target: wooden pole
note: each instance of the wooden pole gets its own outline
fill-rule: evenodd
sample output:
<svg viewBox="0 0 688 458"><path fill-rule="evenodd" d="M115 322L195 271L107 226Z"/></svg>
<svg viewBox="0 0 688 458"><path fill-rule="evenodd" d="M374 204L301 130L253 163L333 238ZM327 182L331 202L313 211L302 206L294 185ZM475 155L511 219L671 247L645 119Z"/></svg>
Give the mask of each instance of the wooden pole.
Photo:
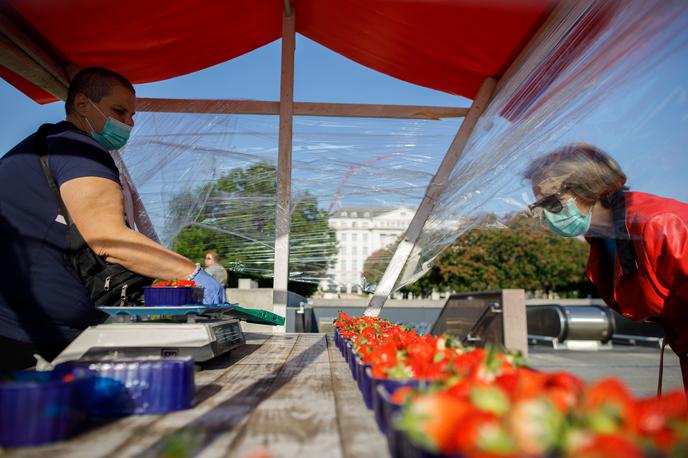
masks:
<svg viewBox="0 0 688 458"><path fill-rule="evenodd" d="M274 277L273 282L273 312L286 317L286 309L288 296L289 250L290 221L291 213L291 182L292 148L293 106L294 61L295 41L295 14L293 8L289 15L286 8L283 15L281 65L280 113L279 130L277 190L276 197L275 244ZM285 326L278 326L274 328L274 333L285 333Z"/></svg>
<svg viewBox="0 0 688 458"><path fill-rule="evenodd" d="M293 115L336 117L357 117L435 120L445 118L465 117L469 108L459 107L406 105L387 105L336 103L302 102L293 103ZM137 98L137 112L209 113L226 114L279 115L280 103L272 101L242 100L231 99L225 100L195 99L143 98Z"/></svg>
<svg viewBox="0 0 688 458"><path fill-rule="evenodd" d="M475 126L480 116L491 99L496 83L495 78L487 78L482 84L466 116L436 173L427 188L425 196L407 229L403 239L397 248L365 311L366 316L378 316L388 297L391 293L398 278L402 271L429 216L436 205L437 199L443 190L447 187L449 175L460 158Z"/></svg>

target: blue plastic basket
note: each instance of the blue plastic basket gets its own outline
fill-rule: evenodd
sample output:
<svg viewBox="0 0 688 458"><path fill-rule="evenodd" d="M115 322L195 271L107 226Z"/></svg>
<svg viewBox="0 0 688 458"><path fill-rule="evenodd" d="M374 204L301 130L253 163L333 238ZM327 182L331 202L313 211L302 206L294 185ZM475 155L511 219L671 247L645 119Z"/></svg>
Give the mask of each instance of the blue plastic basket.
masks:
<svg viewBox="0 0 688 458"><path fill-rule="evenodd" d="M95 378L91 372L76 367L60 373L50 372L24 371L15 373L13 381L0 383L0 446L11 447L45 444L65 439L83 430L87 424L90 400L84 393L88 393L93 385Z"/></svg>
<svg viewBox="0 0 688 458"><path fill-rule="evenodd" d="M387 419L384 410L383 400L378 389L379 386L384 388L387 392L391 394L399 388L405 386L409 386L415 388L424 382L415 379L405 380L397 380L376 378L372 376L372 372L369 367L367 371L370 378L371 398L373 410L375 414L376 421L380 430L384 434L386 434L387 428Z"/></svg>
<svg viewBox="0 0 688 458"><path fill-rule="evenodd" d="M103 360L85 360L67 362L56 366L55 372L69 371L76 367L88 369L97 375L89 396L91 400L91 415L98 417L107 417L142 414L164 413L191 408L195 391L193 358L174 358L134 358Z"/></svg>
<svg viewBox="0 0 688 458"><path fill-rule="evenodd" d="M163 287L144 287L144 306L176 306L192 304L202 304L204 291L203 287L178 287L167 286Z"/></svg>

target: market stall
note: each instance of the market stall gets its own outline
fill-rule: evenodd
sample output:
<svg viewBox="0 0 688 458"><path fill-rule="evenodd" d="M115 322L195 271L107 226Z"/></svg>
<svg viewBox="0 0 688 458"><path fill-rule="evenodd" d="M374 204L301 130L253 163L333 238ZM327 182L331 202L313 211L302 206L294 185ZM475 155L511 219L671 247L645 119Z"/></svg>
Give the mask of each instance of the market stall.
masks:
<svg viewBox="0 0 688 458"><path fill-rule="evenodd" d="M414 215L405 227L374 290L367 314L376 317L391 293L421 277L444 249L471 228L505 229L533 200L522 174L524 165L559 144L575 126L589 122L610 97L626 100L627 88L655 84L645 76L676 50L685 49L686 5L660 2L490 2L386 2L288 1L184 2L170 7L169 2L61 2L48 5L16 1L3 2L0 12L0 76L40 104L64 98L67 83L77 70L95 64L113 68L140 84L190 73L236 57L282 37L280 101L140 99L141 129L118 159L123 176L142 192L133 197L148 209L147 233L170 246L182 229L201 227L227 238L237 236L252 247L236 268L274 278L273 312L285 316L289 280L323 281L336 239L326 229L291 240L295 209L306 202L305 215L324 211L314 195L332 202L326 213L353 187L349 197L414 194ZM246 456L260 452L289 456L385 456L389 440L375 429L380 420L363 403L372 391L360 386L356 361L337 338L344 360L328 335L246 336L246 344L211 362L195 375L196 399L191 408L161 415L130 416L94 426L71 439L52 445L8 451L8 456L161 456ZM404 80L472 99L470 107L439 107L295 102L294 97L294 51L297 32L370 68ZM295 117L421 119L464 118L440 153L434 144L419 153L420 124L402 127L369 148L360 148L351 140L361 132L342 134L349 144L343 147L330 140L342 125L307 120L302 130L313 136L294 147ZM233 145L237 116L273 116L270 136L245 128L253 143ZM659 176L680 177L679 157L668 147L658 153ZM255 176L275 187L239 196L226 178L249 181ZM553 450L546 441L527 451L533 455ZM352 155L349 163L333 152L343 149ZM299 181L292 181L292 164L299 165ZM365 332L361 326L347 337L353 341ZM666 135L667 143L680 143L678 135ZM444 345L430 349L448 358ZM429 452L457 451L435 445ZM302 256L289 258L295 245ZM418 373L406 371L409 379L419 379ZM306 217L300 227L315 226ZM326 135L311 132L325 126ZM372 132L367 120L361 131ZM498 415L508 416L502 403ZM293 190L305 182L310 188ZM648 157L642 149L635 157Z"/></svg>

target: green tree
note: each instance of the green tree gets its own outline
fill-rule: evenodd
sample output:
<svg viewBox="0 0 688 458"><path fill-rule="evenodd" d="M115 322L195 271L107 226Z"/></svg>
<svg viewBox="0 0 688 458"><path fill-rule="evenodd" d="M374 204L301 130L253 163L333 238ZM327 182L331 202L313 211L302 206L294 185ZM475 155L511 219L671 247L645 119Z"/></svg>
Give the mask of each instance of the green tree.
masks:
<svg viewBox="0 0 688 458"><path fill-rule="evenodd" d="M262 286L271 285L272 280L264 278L273 274L274 258L276 167L268 163L258 163L246 168L237 168L230 171L212 187L205 186L192 193L200 198L205 197L205 204L190 224L186 225L175 239L173 247L177 252L200 262L207 250L215 250L220 254L222 263L228 270L230 282L239 277L257 279ZM317 281L324 276L337 251L335 231L329 227L327 211L318 208L317 199L308 192L294 197L292 204L289 268L290 274L300 281L290 282L290 290L306 295L312 294L317 288ZM192 200L186 193L181 195L182 207ZM182 212L182 208L173 208L172 212Z"/></svg>
<svg viewBox="0 0 688 458"><path fill-rule="evenodd" d="M363 276L367 285L373 289L380 281L401 239L400 236L394 243L375 251L364 261ZM413 283L402 288L400 292L416 295L426 296L432 293L442 281L438 267L435 265L422 277Z"/></svg>
<svg viewBox="0 0 688 458"><path fill-rule="evenodd" d="M416 295L427 295L438 288L460 292L494 290L506 288L520 288L531 291L555 292L562 296L583 296L596 291L584 274L588 251L588 244L576 238L562 238L542 229L538 221L518 214L507 222L508 229L497 229L490 227L497 217L489 214L481 227L468 231L451 245L438 259L434 266L418 281L403 288L402 292L408 291ZM375 252L364 263L364 275L369 282L374 284L380 281L398 243Z"/></svg>
<svg viewBox="0 0 688 458"><path fill-rule="evenodd" d="M508 223L509 229L478 228L469 231L457 240L443 255L438 264L443 287L457 291L477 291L510 288L521 288L531 291L555 292L563 296L576 296L585 294L591 290L584 273L589 248L585 242L575 238L563 238L542 229L536 221L519 214Z"/></svg>

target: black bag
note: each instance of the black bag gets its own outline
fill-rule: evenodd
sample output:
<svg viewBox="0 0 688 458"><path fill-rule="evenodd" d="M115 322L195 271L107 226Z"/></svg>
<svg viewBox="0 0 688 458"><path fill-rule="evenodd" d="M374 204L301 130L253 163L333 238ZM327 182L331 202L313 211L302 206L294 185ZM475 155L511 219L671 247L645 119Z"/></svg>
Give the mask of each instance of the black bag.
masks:
<svg viewBox="0 0 688 458"><path fill-rule="evenodd" d="M152 283L153 279L130 271L118 264L107 263L102 257L97 255L87 244L71 219L63 202L55 180L50 171L47 160L48 156L46 133L53 125L43 124L36 133L37 151L40 157L41 166L51 188L56 196L67 225L66 234L65 263L79 281L87 288L92 303L97 306L111 306L116 305L123 306L142 301L144 287Z"/></svg>

